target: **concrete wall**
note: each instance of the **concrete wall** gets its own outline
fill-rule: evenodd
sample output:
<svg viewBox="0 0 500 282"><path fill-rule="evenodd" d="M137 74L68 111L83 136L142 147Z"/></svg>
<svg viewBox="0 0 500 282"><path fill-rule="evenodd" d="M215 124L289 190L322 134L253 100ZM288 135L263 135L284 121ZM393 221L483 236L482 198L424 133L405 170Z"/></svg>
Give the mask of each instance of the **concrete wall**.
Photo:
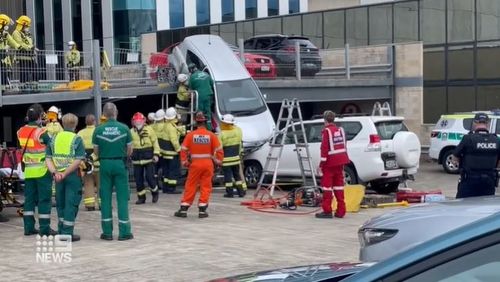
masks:
<svg viewBox="0 0 500 282"><path fill-rule="evenodd" d="M316 11L347 7L356 6L360 5L360 1L362 0L308 0L308 11Z"/></svg>

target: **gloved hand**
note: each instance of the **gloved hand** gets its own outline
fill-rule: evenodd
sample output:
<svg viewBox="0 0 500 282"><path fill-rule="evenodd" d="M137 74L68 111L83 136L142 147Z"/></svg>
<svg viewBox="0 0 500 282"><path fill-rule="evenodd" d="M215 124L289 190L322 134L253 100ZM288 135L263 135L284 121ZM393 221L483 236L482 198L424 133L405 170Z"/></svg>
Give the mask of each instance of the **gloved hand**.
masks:
<svg viewBox="0 0 500 282"><path fill-rule="evenodd" d="M156 163L159 161L159 158L156 154L153 158L153 162Z"/></svg>

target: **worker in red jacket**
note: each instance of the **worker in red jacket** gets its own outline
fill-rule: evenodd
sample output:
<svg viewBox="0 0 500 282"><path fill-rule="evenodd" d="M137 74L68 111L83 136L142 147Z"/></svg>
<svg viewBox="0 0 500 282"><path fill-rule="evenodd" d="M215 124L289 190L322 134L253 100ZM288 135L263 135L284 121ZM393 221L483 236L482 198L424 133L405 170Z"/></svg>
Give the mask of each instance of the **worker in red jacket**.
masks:
<svg viewBox="0 0 500 282"><path fill-rule="evenodd" d="M350 162L347 152L346 141L344 130L341 128L336 127L334 123L335 115L332 111L325 111L323 115L325 124L322 134L320 168L322 174L321 185L323 190L322 211L321 213L316 213L316 218L332 218L332 192L336 198L337 204L337 208L335 213L335 217L341 218L345 216L346 210L344 198L344 180L343 169L344 165Z"/></svg>

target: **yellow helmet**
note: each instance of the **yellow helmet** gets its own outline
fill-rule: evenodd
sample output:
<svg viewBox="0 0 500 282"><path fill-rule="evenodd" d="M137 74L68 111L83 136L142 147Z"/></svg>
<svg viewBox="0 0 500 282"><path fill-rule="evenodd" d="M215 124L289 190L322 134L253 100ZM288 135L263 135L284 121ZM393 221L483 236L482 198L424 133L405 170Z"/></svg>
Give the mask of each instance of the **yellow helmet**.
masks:
<svg viewBox="0 0 500 282"><path fill-rule="evenodd" d="M17 24L26 26L30 26L31 24L31 19L27 16L23 15L19 17L16 22L17 22Z"/></svg>
<svg viewBox="0 0 500 282"><path fill-rule="evenodd" d="M101 124L106 122L107 121L107 117L103 115L101 115L100 120L100 122Z"/></svg>
<svg viewBox="0 0 500 282"><path fill-rule="evenodd" d="M11 23L11 18L5 14L0 14L0 25L4 26L7 25Z"/></svg>

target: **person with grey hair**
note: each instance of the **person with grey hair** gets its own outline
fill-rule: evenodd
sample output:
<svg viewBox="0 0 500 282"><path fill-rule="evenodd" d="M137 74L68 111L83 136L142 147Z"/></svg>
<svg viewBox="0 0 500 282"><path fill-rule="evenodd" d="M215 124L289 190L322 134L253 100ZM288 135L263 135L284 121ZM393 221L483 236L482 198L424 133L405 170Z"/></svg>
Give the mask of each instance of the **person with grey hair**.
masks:
<svg viewBox="0 0 500 282"><path fill-rule="evenodd" d="M129 215L128 204L130 191L128 175L127 160L132 155L132 137L127 125L121 123L116 120L118 113L115 103L106 103L103 108L103 115L107 118L107 122L97 127L94 132L93 137L94 152L100 161L100 185L101 207L101 221L102 233L100 238L104 240L113 240L112 196L113 186L116 190L117 205L118 209L119 233L118 240L126 240L133 239Z"/></svg>
<svg viewBox="0 0 500 282"><path fill-rule="evenodd" d="M78 123L78 117L73 114L70 113L63 115L62 120L64 131L57 134L51 140L50 145L46 149L46 164L53 177L56 182L56 207L59 220L58 227L58 234L70 235L73 241L80 241L80 236L74 234L74 227L79 205L82 197L82 184L79 169L81 163L85 158L85 151L82 138L76 134L74 132Z"/></svg>

